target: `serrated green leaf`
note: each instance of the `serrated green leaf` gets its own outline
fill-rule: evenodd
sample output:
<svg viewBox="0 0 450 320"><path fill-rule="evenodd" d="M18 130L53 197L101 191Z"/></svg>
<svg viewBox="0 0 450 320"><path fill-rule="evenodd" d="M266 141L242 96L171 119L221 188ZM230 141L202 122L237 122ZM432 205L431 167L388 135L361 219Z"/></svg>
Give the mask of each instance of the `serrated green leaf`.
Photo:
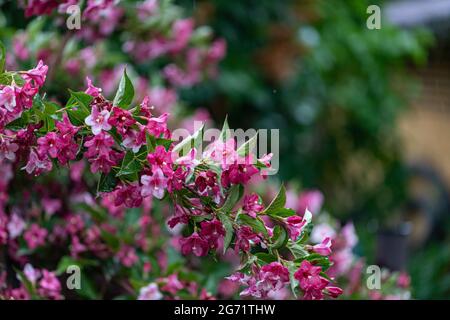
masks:
<svg viewBox="0 0 450 320"><path fill-rule="evenodd" d="M234 234L234 232L233 223L231 218L228 215L220 213L218 215L219 219L222 223L225 230L225 234L223 246L223 252L224 254L230 245Z"/></svg>
<svg viewBox="0 0 450 320"><path fill-rule="evenodd" d="M139 159L136 154L135 154L131 151L127 151L122 161L121 167L119 171L116 175L116 177L120 177L120 176L136 174L136 173L140 172L143 167L143 165Z"/></svg>
<svg viewBox="0 0 450 320"><path fill-rule="evenodd" d="M119 87L113 101L113 105L124 109L128 107L132 102L134 97L134 88L132 83L130 79L129 79L125 69L119 84Z"/></svg>
<svg viewBox="0 0 450 320"><path fill-rule="evenodd" d="M274 214L284 208L286 201L286 190L283 184L276 196L265 210L264 212L267 214Z"/></svg>
<svg viewBox="0 0 450 320"><path fill-rule="evenodd" d="M297 270L297 268L294 262L292 261L287 261L285 262L289 272L290 284L291 291L295 298L297 298L297 294L296 289L298 287L298 283L299 284L297 279L295 279L294 275Z"/></svg>

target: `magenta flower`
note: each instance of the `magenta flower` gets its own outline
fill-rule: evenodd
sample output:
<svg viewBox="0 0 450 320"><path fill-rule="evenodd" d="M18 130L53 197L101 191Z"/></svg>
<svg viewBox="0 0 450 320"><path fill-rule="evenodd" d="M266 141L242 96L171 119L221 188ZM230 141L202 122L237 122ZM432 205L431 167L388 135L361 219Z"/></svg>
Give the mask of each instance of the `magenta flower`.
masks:
<svg viewBox="0 0 450 320"><path fill-rule="evenodd" d="M143 200L141 194L141 188L137 182L129 184L119 184L113 192L114 194L114 205L117 206L124 205L129 208L138 207L140 206Z"/></svg>
<svg viewBox="0 0 450 320"><path fill-rule="evenodd" d="M131 267L137 263L139 259L134 248L130 246L126 245L125 245L123 246L122 246L117 254L117 257L121 264L126 267L130 268Z"/></svg>
<svg viewBox="0 0 450 320"><path fill-rule="evenodd" d="M284 219L285 225L289 234L290 238L295 242L302 232L305 226L310 222L312 217L310 211L306 210L304 217L296 216L298 215L287 217L289 218Z"/></svg>
<svg viewBox="0 0 450 320"><path fill-rule="evenodd" d="M166 291L174 295L176 295L178 291L182 290L184 287L184 286L180 281L178 278L177 274L172 274L170 275L164 279L165 284L163 285L161 289L164 291Z"/></svg>
<svg viewBox="0 0 450 320"><path fill-rule="evenodd" d="M169 176L173 173L172 166L173 162L172 161L171 152L166 151L164 147L160 145L157 145L153 153L148 153L147 158L148 162L152 165L152 170L160 169L165 174Z"/></svg>
<svg viewBox="0 0 450 320"><path fill-rule="evenodd" d="M42 228L37 224L32 224L30 228L25 232L24 237L25 240L27 244L30 249L34 249L45 244L45 240L47 236L48 233L46 229Z"/></svg>
<svg viewBox="0 0 450 320"><path fill-rule="evenodd" d="M156 136L154 137L159 137L161 136L165 138L169 138L170 136L170 132L167 127L167 121L169 114L165 113L161 115L162 116L149 118L147 123L146 125L146 129L150 134Z"/></svg>
<svg viewBox="0 0 450 320"><path fill-rule="evenodd" d="M56 158L58 155L59 149L57 145L57 141L58 135L54 132L48 132L45 136L40 138L37 140L38 144L38 153L41 154L46 154L48 153L52 158Z"/></svg>
<svg viewBox="0 0 450 320"><path fill-rule="evenodd" d="M134 120L130 112L126 110L117 107L113 107L112 110L112 114L110 118L109 119L109 124L117 129L120 133L124 134L128 131L130 127L136 123L136 120Z"/></svg>
<svg viewBox="0 0 450 320"><path fill-rule="evenodd" d="M44 64L42 60L40 60L35 68L28 71L23 75L23 77L27 82L29 81L33 82L34 86L37 86L38 88L42 87L45 81L48 69L48 66Z"/></svg>
<svg viewBox="0 0 450 320"><path fill-rule="evenodd" d="M243 211L246 213L250 216L254 218L256 218L258 213L262 211L264 208L264 206L260 204L260 199L258 195L254 193L253 194L245 196L243 202L244 200Z"/></svg>
<svg viewBox="0 0 450 320"><path fill-rule="evenodd" d="M30 152L28 161L26 165L23 169L25 169L28 174L35 173L35 175L38 175L44 171L50 171L52 168L52 163L49 158L45 155L41 156L32 149Z"/></svg>
<svg viewBox="0 0 450 320"><path fill-rule="evenodd" d="M16 107L16 94L14 88L11 86L6 86L1 89L0 90L0 107L3 107L10 112L13 112L15 107Z"/></svg>
<svg viewBox="0 0 450 320"><path fill-rule="evenodd" d="M254 233L252 229L248 226L243 225L239 228L236 233L235 251L238 252L240 250L248 252L249 251L252 244L257 244L261 241L257 234Z"/></svg>
<svg viewBox="0 0 450 320"><path fill-rule="evenodd" d="M312 265L309 261L303 260L301 264L299 269L295 272L294 276L299 282L299 286L304 292L304 298L307 300L311 300L322 299L323 295L322 290L328 285L329 281L321 276L320 275L322 269L320 266L316 266Z"/></svg>
<svg viewBox="0 0 450 320"><path fill-rule="evenodd" d="M327 237L320 243L313 246L312 249L314 252L319 254L323 256L327 256L331 254L331 248L332 242L331 238Z"/></svg>
<svg viewBox="0 0 450 320"><path fill-rule="evenodd" d="M207 241L198 235L195 231L192 235L186 238L180 238L179 242L181 246L181 251L183 255L187 255L191 253L191 252L198 257L207 255L210 247L208 241Z"/></svg>
<svg viewBox="0 0 450 320"><path fill-rule="evenodd" d="M159 199L163 198L165 190L167 187L167 179L160 168L156 168L151 176L147 175L143 175L141 178L142 187L141 191L141 195L144 197L151 195Z"/></svg>
<svg viewBox="0 0 450 320"><path fill-rule="evenodd" d="M222 224L219 220L215 219L214 220L208 221L202 221L200 225L201 226L200 235L201 237L209 242L211 248L216 249L219 245L219 240L223 238L225 235L225 229L224 229Z"/></svg>
<svg viewBox="0 0 450 320"><path fill-rule="evenodd" d="M85 93L90 95L95 98L96 97L97 97L101 94L102 90L103 89L94 86L91 79L88 77L86 77L87 87L87 88L85 91Z"/></svg>
<svg viewBox="0 0 450 320"><path fill-rule="evenodd" d="M11 142L11 140L6 138L0 138L0 161L7 159L13 162L16 158L16 153L19 148L19 145L15 143Z"/></svg>
<svg viewBox="0 0 450 320"><path fill-rule="evenodd" d="M99 111L99 109L93 106L91 114L87 117L86 116L85 122L87 125L91 127L93 134L96 135L100 134L103 130L107 131L111 129L112 128L108 121L110 117L110 111L106 110Z"/></svg>

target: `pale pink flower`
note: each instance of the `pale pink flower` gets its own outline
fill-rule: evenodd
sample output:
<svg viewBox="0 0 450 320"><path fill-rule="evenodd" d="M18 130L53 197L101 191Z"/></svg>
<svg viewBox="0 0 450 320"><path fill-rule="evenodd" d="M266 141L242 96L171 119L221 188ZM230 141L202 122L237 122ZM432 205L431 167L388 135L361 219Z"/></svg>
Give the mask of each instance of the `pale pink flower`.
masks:
<svg viewBox="0 0 450 320"><path fill-rule="evenodd" d="M138 300L160 300L164 297L163 296L159 290L158 285L155 283L150 283L150 284L146 286L141 288L139 293Z"/></svg>
<svg viewBox="0 0 450 320"><path fill-rule="evenodd" d="M160 168L156 168L151 176L147 175L143 175L141 178L141 182L143 185L141 192L141 195L144 197L151 195L159 199L163 198L165 190L167 187L167 179Z"/></svg>
<svg viewBox="0 0 450 320"><path fill-rule="evenodd" d="M100 134L102 130L108 131L112 128L108 121L110 117L110 113L108 110L104 110L100 111L96 107L92 108L92 112L87 118L86 116L85 123L89 126L91 126L92 131L94 135L96 135Z"/></svg>

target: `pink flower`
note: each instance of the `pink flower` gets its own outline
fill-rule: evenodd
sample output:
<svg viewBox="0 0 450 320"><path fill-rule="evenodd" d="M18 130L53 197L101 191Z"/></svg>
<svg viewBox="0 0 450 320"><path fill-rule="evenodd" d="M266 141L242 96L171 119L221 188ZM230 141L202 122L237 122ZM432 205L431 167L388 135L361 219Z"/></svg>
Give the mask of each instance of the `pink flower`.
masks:
<svg viewBox="0 0 450 320"><path fill-rule="evenodd" d="M405 289L409 288L411 280L409 275L405 272L401 272L398 277L397 280L397 285L401 288Z"/></svg>
<svg viewBox="0 0 450 320"><path fill-rule="evenodd" d="M139 293L138 300L161 300L163 297L161 293L158 288L158 285L155 283L150 283L150 284L146 286L141 288Z"/></svg>
<svg viewBox="0 0 450 320"><path fill-rule="evenodd" d="M41 156L39 155L32 149L30 152L28 161L26 165L23 169L25 169L28 174L31 174L33 172L37 175L38 175L44 171L50 171L52 168L52 163L49 158L45 155Z"/></svg>
<svg viewBox="0 0 450 320"><path fill-rule="evenodd" d="M247 184L253 176L259 172L257 168L253 165L245 164L234 164L229 166L228 170L223 171L221 177L221 183L223 187L228 187L232 184L236 185L237 184Z"/></svg>
<svg viewBox="0 0 450 320"><path fill-rule="evenodd" d="M329 295L334 298L336 298L340 296L343 292L343 290L341 288L333 286L329 286L325 288L325 289L328 295Z"/></svg>
<svg viewBox="0 0 450 320"><path fill-rule="evenodd" d="M136 182L129 184L122 184L118 185L114 191L114 205L119 206L123 204L129 208L138 207L141 205L142 201L141 191L141 187Z"/></svg>
<svg viewBox="0 0 450 320"><path fill-rule="evenodd" d="M219 239L222 239L225 235L225 229L224 229L222 224L219 220L215 219L214 220L208 221L202 221L200 225L201 226L200 235L201 237L209 242L211 248L216 249L219 245Z"/></svg>
<svg viewBox="0 0 450 320"><path fill-rule="evenodd" d="M122 264L126 267L130 268L131 267L137 263L139 259L133 247L126 245L125 245L121 247L119 252L117 253L117 257Z"/></svg>
<svg viewBox="0 0 450 320"><path fill-rule="evenodd" d="M319 266L312 265L309 261L303 260L301 264L299 269L295 272L294 276L299 282L299 286L304 292L304 298L307 300L318 299L322 299L323 295L322 290L328 285L329 281L321 276L320 277L320 273L323 269Z"/></svg>
<svg viewBox="0 0 450 320"><path fill-rule="evenodd" d="M16 107L16 96L14 88L11 86L6 86L1 89L0 90L0 107L2 107L6 108L9 112L13 112L15 107Z"/></svg>
<svg viewBox="0 0 450 320"><path fill-rule="evenodd" d="M34 249L45 244L45 240L47 236L48 233L46 229L42 228L37 224L32 224L30 228L25 232L24 237L24 238L27 243L27 244L30 249Z"/></svg>
<svg viewBox="0 0 450 320"><path fill-rule="evenodd" d="M156 137L161 137L168 138L170 137L170 133L168 129L167 128L167 121L169 114L165 113L161 115L162 116L149 118L147 123L146 125L146 129L150 134L155 136Z"/></svg>
<svg viewBox="0 0 450 320"><path fill-rule="evenodd" d="M236 234L235 251L237 252L240 250L248 252L250 250L250 246L253 244L257 244L261 241L257 234L254 233L252 229L248 226L242 226L237 230Z"/></svg>
<svg viewBox="0 0 450 320"><path fill-rule="evenodd" d="M16 158L16 153L19 148L19 145L15 143L11 142L11 140L7 138L0 138L0 161L7 159L13 162Z"/></svg>
<svg viewBox="0 0 450 320"><path fill-rule="evenodd" d="M314 245L312 248L313 251L323 256L327 256L331 254L331 248L332 242L331 238L327 237L319 244Z"/></svg>
<svg viewBox="0 0 450 320"><path fill-rule="evenodd" d="M113 107L112 110L112 115L109 120L109 124L117 129L119 133L125 134L131 126L135 124L136 122L129 111L117 107Z"/></svg>
<svg viewBox="0 0 450 320"><path fill-rule="evenodd" d="M39 282L40 288L39 292L40 294L49 298L58 299L60 296L61 286L59 281L54 272L49 272L49 271L44 269L43 271L42 269L42 277L40 281Z"/></svg>
<svg viewBox="0 0 450 320"><path fill-rule="evenodd" d="M285 225L289 234L290 238L295 242L302 232L304 228L311 220L311 213L307 210L304 217L300 217L296 215L295 216L291 216L285 219Z"/></svg>
<svg viewBox="0 0 450 320"><path fill-rule="evenodd" d="M279 290L285 286L285 284L289 282L289 272L287 268L278 262L273 262L266 265L261 268L259 276L261 282L259 286L264 288L266 291Z"/></svg>
<svg viewBox="0 0 450 320"><path fill-rule="evenodd" d="M92 96L93 97L97 97L101 94L102 90L103 89L94 86L91 79L88 77L86 77L87 87L87 88L85 91L85 93Z"/></svg>
<svg viewBox="0 0 450 320"><path fill-rule="evenodd" d="M161 289L164 291L166 291L174 295L176 295L178 291L184 288L183 284L180 282L176 274L171 274L166 278L164 279L165 283Z"/></svg>
<svg viewBox="0 0 450 320"><path fill-rule="evenodd" d="M157 0L146 0L137 5L138 11L137 9L139 20L144 21L148 18L152 16L157 12L159 7L158 2Z"/></svg>
<svg viewBox="0 0 450 320"><path fill-rule="evenodd" d="M31 264L27 263L24 268L23 272L27 279L33 284L35 284L37 280L40 276L40 271L34 268Z"/></svg>
<svg viewBox="0 0 450 320"><path fill-rule="evenodd" d="M157 145L153 153L149 153L147 156L147 160L152 166L152 170L160 169L164 174L169 175L173 172L172 167L173 162L172 161L171 152L166 151L164 147L160 145Z"/></svg>
<svg viewBox="0 0 450 320"><path fill-rule="evenodd" d="M94 135L96 135L100 134L103 130L107 131L111 129L112 128L110 124L109 125L108 120L110 117L110 111L106 110L99 111L99 109L95 107L92 108L92 112L87 118L86 116L85 123L89 126L90 126Z"/></svg>
<svg viewBox="0 0 450 320"><path fill-rule="evenodd" d="M262 211L264 208L264 206L260 204L260 199L258 195L254 193L253 194L245 196L243 201L244 201L243 211L253 218L256 218L258 213Z"/></svg>
<svg viewBox="0 0 450 320"><path fill-rule="evenodd" d="M190 236L186 238L184 238L180 239L179 242L181 246L181 251L183 255L187 255L191 253L191 252L198 257L207 255L210 247L209 243L195 232Z"/></svg>
<svg viewBox="0 0 450 320"><path fill-rule="evenodd" d="M144 197L151 195L159 199L163 199L165 190L167 187L167 179L160 168L156 168L151 176L145 175L141 176L141 181L142 185L141 194Z"/></svg>
<svg viewBox="0 0 450 320"><path fill-rule="evenodd" d="M146 142L145 130L135 131L137 130L130 129L125 133L124 138L122 144L125 148L130 149L135 153L136 153L140 150L141 146L145 144Z"/></svg>
<svg viewBox="0 0 450 320"><path fill-rule="evenodd" d="M93 158L99 155L107 155L111 152L111 147L114 146L115 142L113 138L109 134L104 132L100 132L99 134L90 137L86 139L84 146L88 148L87 152L84 154L89 158Z"/></svg>
<svg viewBox="0 0 450 320"><path fill-rule="evenodd" d="M56 132L48 132L45 136L40 138L37 140L38 144L38 152L41 154L46 154L48 153L52 158L56 158L58 155L59 149L57 146L57 137L58 139Z"/></svg>
<svg viewBox="0 0 450 320"><path fill-rule="evenodd" d="M23 77L27 82L29 81L33 82L34 86L37 86L38 88L42 87L45 81L48 69L48 66L44 64L42 60L40 60L35 68L28 71L23 75Z"/></svg>
<svg viewBox="0 0 450 320"><path fill-rule="evenodd" d="M324 200L324 196L323 195L320 191L316 190L309 190L302 193L301 194L299 198L298 213L302 215L306 210L307 209L313 214L318 214L320 211Z"/></svg>
<svg viewBox="0 0 450 320"><path fill-rule="evenodd" d="M26 226L26 224L24 220L19 216L15 213L13 213L7 225L10 239L14 239L21 235Z"/></svg>

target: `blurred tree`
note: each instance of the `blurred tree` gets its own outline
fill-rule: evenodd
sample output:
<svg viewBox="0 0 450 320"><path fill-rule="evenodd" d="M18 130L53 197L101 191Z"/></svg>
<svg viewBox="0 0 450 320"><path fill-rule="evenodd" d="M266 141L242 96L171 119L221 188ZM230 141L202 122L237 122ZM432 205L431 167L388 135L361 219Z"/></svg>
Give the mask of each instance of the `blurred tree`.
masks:
<svg viewBox="0 0 450 320"><path fill-rule="evenodd" d="M404 185L406 176L402 161L402 152L395 131L395 119L417 87L404 70L408 63L423 63L426 59L427 47L431 42L431 36L423 30L405 31L390 25L383 19L381 30L370 30L366 27L367 7L371 4L383 5L379 1L353 0L319 1L228 1L224 0L206 1L180 1L185 7L210 25L217 34L228 40L228 55L222 66L221 75L216 82L210 82L183 93L184 98L192 101L191 105L208 106L215 118L220 121L228 112L234 127L281 128L281 174L284 179L300 179L305 187L317 187L325 191L329 207L342 217L366 214L388 215L400 207L405 195Z"/></svg>

